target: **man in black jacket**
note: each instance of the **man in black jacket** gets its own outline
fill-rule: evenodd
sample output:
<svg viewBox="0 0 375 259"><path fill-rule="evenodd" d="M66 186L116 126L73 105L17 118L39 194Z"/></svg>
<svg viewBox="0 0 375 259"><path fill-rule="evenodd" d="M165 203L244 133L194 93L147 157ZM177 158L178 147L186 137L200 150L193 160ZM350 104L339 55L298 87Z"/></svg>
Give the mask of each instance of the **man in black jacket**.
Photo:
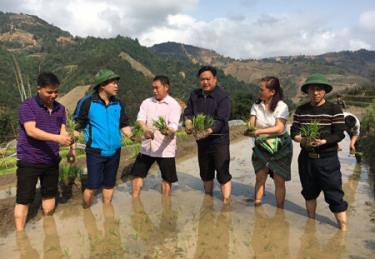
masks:
<svg viewBox="0 0 375 259"><path fill-rule="evenodd" d="M337 153L338 144L344 137L344 131L345 127L344 116L340 106L329 102L325 99L325 95L331 91L332 87L328 80L322 74L312 74L305 82L301 89L303 92L308 94L310 98L309 102L298 107L294 115L291 131L291 137L297 142L301 143L301 151L298 160L299 173L302 186L302 194L306 201L306 207L309 218L314 218L317 204L316 201L321 191L323 191L325 199L328 204L330 209L334 214L341 230L347 230L347 222L346 211L348 206L347 202L343 200L344 193L342 187L340 164ZM319 123L318 137L311 140L304 129L313 123Z"/></svg>
<svg viewBox="0 0 375 259"><path fill-rule="evenodd" d="M221 184L221 190L223 194L224 203L230 202L231 186L231 180L232 176L229 172L229 163L230 159L229 146L229 129L228 122L230 115L230 97L221 87L217 86L217 74L216 69L210 66L204 66L199 70L198 75L200 82L200 89L193 90L191 94L186 108L184 113L185 121L185 126L188 133L192 132L192 118L199 114L203 114L207 116L211 116L214 120L213 126L205 130L204 138L197 140L198 150L198 158L200 170L200 176L203 182L205 193L212 195L214 185L213 180L216 172L217 181Z"/></svg>

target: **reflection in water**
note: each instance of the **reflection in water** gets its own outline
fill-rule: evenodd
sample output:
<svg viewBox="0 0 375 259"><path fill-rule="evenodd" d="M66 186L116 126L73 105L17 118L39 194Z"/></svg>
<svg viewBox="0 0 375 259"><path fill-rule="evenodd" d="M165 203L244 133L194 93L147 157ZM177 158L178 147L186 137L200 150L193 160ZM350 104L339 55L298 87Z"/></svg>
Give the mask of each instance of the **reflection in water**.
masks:
<svg viewBox="0 0 375 259"><path fill-rule="evenodd" d="M357 163L356 164L352 174L349 176L347 182L343 184L343 189L345 194L345 198L347 201L349 205L348 213L349 215L354 212L355 212L355 206L354 208L355 201L355 197L359 183L362 167L361 169L361 164Z"/></svg>
<svg viewBox="0 0 375 259"><path fill-rule="evenodd" d="M103 210L104 222L103 226L104 230L104 234L99 230L96 223L97 221L90 208L83 211L84 223L86 230L88 234L88 238L90 245L90 258L95 257L103 258L107 257L112 258L121 257L124 253L121 243L121 238L120 234L119 221L115 219L114 207L110 204L103 204Z"/></svg>
<svg viewBox="0 0 375 259"><path fill-rule="evenodd" d="M170 258L178 256L177 241L177 214L171 207L169 198L162 198L162 207L163 207L159 225L158 227L153 223L151 219L145 211L143 204L141 199L132 199L132 205L133 209L131 217L131 221L133 228L136 232L136 240L142 240L142 247L138 247L138 251L136 251L139 257L142 253L147 258Z"/></svg>
<svg viewBox="0 0 375 259"><path fill-rule="evenodd" d="M20 257L21 259L32 258L40 258L39 254L36 249L34 249L31 245L30 241L28 237L24 231L19 231L21 232L16 232L16 241L17 247L20 253Z"/></svg>
<svg viewBox="0 0 375 259"><path fill-rule="evenodd" d="M300 246L297 258L322 258L333 259L340 258L344 255L346 250L345 245L345 238L346 232L338 230L336 232L328 241L316 238L316 221L308 219L306 222L303 234L300 240L301 245Z"/></svg>
<svg viewBox="0 0 375 259"><path fill-rule="evenodd" d="M198 228L197 248L195 253L194 258L210 258L214 259L219 258L228 258L229 247L230 241L230 233L232 221L231 218L230 205L224 205L219 213L215 213L213 205L213 196L205 195L202 202L200 213Z"/></svg>
<svg viewBox="0 0 375 259"><path fill-rule="evenodd" d="M56 225L56 223L53 216L45 216L43 220L44 220L43 225L45 236L43 244L44 250L44 258L60 258L63 256L63 252L61 248L59 236L57 232Z"/></svg>
<svg viewBox="0 0 375 259"><path fill-rule="evenodd" d="M255 225L253 231L253 236L251 242L254 252L254 256L258 258L290 258L289 251L289 223L285 218L285 214L284 210L280 209L276 209L275 214L271 217L266 215L263 205L255 208Z"/></svg>

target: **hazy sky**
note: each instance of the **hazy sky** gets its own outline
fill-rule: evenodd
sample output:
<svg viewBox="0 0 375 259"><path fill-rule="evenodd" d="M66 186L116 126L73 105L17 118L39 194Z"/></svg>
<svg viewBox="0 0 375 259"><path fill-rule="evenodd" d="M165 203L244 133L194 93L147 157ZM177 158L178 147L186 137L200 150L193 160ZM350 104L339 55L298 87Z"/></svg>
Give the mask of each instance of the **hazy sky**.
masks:
<svg viewBox="0 0 375 259"><path fill-rule="evenodd" d="M109 37L120 35L138 38L141 44L148 46L158 43L169 41L175 41L212 49L223 55L238 58L255 58L287 55L310 54L320 54L332 51L366 49L375 50L375 0L233 0L229 1L219 0L181 0L177 1L167 0L115 0L111 1L93 0L0 0L0 10L4 12L21 12L35 15L75 35Z"/></svg>

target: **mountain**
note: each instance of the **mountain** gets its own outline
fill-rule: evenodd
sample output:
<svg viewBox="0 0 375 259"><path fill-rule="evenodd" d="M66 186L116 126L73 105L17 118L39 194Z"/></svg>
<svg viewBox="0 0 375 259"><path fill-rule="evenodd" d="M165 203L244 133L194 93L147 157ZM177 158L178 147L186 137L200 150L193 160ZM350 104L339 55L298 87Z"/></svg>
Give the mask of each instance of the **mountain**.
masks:
<svg viewBox="0 0 375 259"><path fill-rule="evenodd" d="M63 95L79 85L86 85L92 83L95 73L100 69L105 67L113 70L121 76L119 97L125 101L129 114L134 119L142 100L151 95L151 78L157 74L164 74L170 77L171 83L171 94L184 100L188 98L190 91L198 86L196 75L200 65L187 61L158 54L139 44L138 40L120 36L114 38L106 39L91 37L84 38L74 37L67 32L47 23L36 16L0 12L0 87L4 91L0 91L0 111L11 111L18 106L23 99L35 91L35 79L39 71L49 70L57 74L61 82L60 89ZM239 81L219 70L220 82L232 95L242 91L255 91L255 86Z"/></svg>
<svg viewBox="0 0 375 259"><path fill-rule="evenodd" d="M151 49L154 53L170 57L174 57L187 60L195 64L211 64L220 68L224 71L226 75L231 75L242 81L253 84L257 84L259 79L267 75L273 75L279 77L287 96L297 102L302 98L299 87L309 74L315 72L325 73L334 85L334 92L343 92L366 85L370 85L375 78L375 51L362 50L354 51L345 51L314 56L290 56L259 59L238 60L222 56L215 52L210 50L173 42L168 42L152 46Z"/></svg>

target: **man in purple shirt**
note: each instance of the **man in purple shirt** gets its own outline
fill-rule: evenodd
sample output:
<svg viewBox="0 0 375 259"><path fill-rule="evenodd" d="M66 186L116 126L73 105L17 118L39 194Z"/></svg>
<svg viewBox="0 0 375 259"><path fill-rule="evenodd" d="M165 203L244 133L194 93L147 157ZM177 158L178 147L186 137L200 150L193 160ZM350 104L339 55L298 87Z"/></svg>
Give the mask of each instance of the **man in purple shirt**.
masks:
<svg viewBox="0 0 375 259"><path fill-rule="evenodd" d="M26 100L21 104L19 114L19 132L17 142L17 188L15 212L15 222L17 231L23 230L28 213L29 205L33 201L35 194L38 177L41 184L42 206L44 215L50 215L54 212L55 204L55 199L58 189L59 164L60 160L59 151L59 145L71 145L72 141L65 129L66 119L65 108L55 100L58 96L59 82L58 78L52 73L48 72L44 72L38 75L37 82L38 86L36 95Z"/></svg>

